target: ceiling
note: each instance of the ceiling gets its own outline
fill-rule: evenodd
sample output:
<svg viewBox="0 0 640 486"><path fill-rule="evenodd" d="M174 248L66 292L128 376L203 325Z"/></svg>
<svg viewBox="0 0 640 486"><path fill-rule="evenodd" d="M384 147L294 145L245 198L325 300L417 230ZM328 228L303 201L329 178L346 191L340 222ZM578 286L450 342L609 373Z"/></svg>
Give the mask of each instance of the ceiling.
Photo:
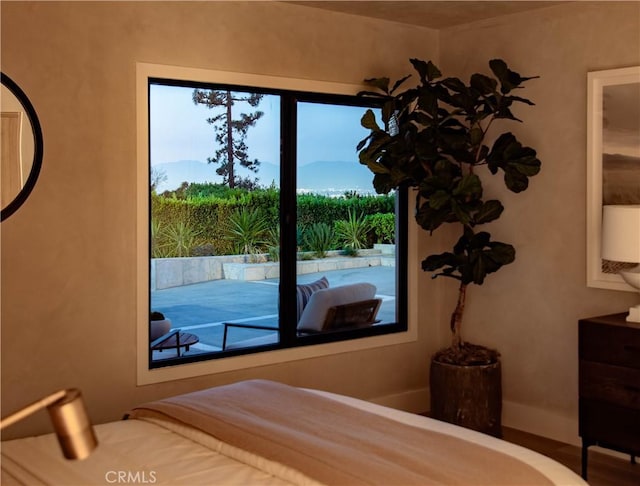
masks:
<svg viewBox="0 0 640 486"><path fill-rule="evenodd" d="M555 1L442 1L294 1L290 3L361 16L369 17L439 29L489 18L545 7L564 2Z"/></svg>

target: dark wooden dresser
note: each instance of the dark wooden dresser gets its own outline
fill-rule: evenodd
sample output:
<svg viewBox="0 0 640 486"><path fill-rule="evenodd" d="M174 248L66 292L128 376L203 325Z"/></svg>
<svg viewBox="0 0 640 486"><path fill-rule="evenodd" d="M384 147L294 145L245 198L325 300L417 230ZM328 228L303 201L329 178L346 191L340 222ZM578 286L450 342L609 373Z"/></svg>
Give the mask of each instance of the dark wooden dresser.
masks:
<svg viewBox="0 0 640 486"><path fill-rule="evenodd" d="M579 433L582 439L582 477L587 478L588 446L596 445L631 455L631 461L635 463L635 456L640 455L640 324L626 322L626 313L622 313L579 320Z"/></svg>

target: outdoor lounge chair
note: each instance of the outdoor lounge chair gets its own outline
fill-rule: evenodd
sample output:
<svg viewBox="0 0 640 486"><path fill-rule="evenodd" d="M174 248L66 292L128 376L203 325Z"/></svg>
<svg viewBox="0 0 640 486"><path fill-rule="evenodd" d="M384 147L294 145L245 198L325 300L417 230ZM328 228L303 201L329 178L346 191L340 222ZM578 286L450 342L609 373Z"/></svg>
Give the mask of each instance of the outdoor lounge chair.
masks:
<svg viewBox="0 0 640 486"><path fill-rule="evenodd" d="M375 297L376 287L369 283L356 283L330 288L321 288L313 292L310 296L300 315L297 325L298 335L305 335L329 332L341 331L371 326L376 322L376 316L381 304L381 299ZM274 332L267 335L227 344L228 330L234 327L238 328L277 331L279 327L237 323L224 323L222 350L276 343L278 334Z"/></svg>

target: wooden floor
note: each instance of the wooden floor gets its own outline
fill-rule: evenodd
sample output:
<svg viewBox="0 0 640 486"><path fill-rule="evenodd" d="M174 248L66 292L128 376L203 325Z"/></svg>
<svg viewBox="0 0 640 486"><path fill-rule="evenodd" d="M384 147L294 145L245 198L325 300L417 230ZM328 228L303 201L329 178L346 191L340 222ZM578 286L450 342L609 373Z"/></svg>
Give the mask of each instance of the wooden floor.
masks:
<svg viewBox="0 0 640 486"><path fill-rule="evenodd" d="M588 466L588 483L592 486L640 486L640 464L631 464L629 459L626 460L597 452L590 448ZM536 451L553 459L563 464L578 474L581 470L581 449L577 447L517 430L503 427L503 438L508 441Z"/></svg>

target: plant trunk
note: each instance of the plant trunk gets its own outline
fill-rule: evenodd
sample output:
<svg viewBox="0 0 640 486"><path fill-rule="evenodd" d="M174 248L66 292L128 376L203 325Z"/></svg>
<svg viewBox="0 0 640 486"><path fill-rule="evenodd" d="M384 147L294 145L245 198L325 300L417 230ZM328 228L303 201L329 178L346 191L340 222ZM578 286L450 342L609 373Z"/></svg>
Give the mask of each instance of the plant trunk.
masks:
<svg viewBox="0 0 640 486"><path fill-rule="evenodd" d="M459 350L462 344L461 329L462 320L465 304L467 284L461 282L459 289L457 304L455 309L451 316L450 326L452 333L452 348Z"/></svg>
<svg viewBox="0 0 640 486"><path fill-rule="evenodd" d="M230 91L227 91L226 96L226 111L227 133L227 170L229 185L230 188L235 188L234 160L233 139L232 110L232 95Z"/></svg>

